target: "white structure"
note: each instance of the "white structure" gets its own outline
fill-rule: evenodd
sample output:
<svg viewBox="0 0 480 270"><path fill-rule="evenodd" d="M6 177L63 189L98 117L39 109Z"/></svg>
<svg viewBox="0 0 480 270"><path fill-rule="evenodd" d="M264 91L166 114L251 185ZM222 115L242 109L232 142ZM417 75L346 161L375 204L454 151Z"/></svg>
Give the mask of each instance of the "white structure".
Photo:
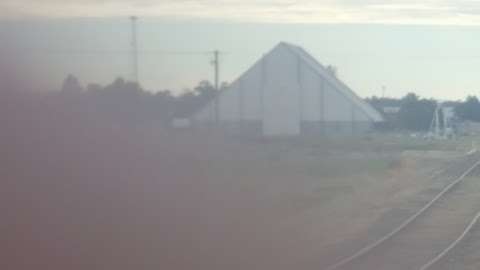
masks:
<svg viewBox="0 0 480 270"><path fill-rule="evenodd" d="M450 106L446 106L440 102L438 102L433 117L430 129L429 136L430 138L441 139L449 139L455 137L454 125L455 117L455 112L454 107Z"/></svg>
<svg viewBox="0 0 480 270"><path fill-rule="evenodd" d="M400 111L400 107L398 106L387 106L383 107L383 112L386 114L398 114Z"/></svg>
<svg viewBox="0 0 480 270"><path fill-rule="evenodd" d="M370 128L374 123L384 121L379 113L363 100L306 52L302 48L282 42L258 61L238 79L232 83L228 90L224 91L218 98L218 117L220 125L240 131L254 131L267 136L276 135L296 135L307 132L315 132L335 134L351 134L364 132ZM215 102L212 102L192 118L197 123L215 123Z"/></svg>

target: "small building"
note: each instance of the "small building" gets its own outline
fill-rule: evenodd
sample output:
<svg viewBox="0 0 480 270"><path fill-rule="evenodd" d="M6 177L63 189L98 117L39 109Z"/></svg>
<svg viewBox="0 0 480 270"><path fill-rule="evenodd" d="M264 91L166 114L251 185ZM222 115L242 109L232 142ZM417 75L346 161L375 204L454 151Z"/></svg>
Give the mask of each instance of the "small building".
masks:
<svg viewBox="0 0 480 270"><path fill-rule="evenodd" d="M330 70L318 62L302 48L282 42L276 46L235 81L231 85L228 89L220 94L217 99L209 104L193 117L194 122L198 124L209 124L216 123L230 130L253 132L267 136L286 135L297 135L305 133L314 133L338 135L362 134L370 130L374 124L383 121L381 114L359 97Z"/></svg>
<svg viewBox="0 0 480 270"><path fill-rule="evenodd" d="M384 106L382 109L384 114L393 115L395 115L399 113L400 111L400 106Z"/></svg>

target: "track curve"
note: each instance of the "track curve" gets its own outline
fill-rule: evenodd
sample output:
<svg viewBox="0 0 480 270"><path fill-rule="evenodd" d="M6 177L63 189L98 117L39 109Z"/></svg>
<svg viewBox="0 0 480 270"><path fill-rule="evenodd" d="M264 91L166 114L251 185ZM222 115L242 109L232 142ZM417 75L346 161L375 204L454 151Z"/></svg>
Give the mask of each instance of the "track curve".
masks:
<svg viewBox="0 0 480 270"><path fill-rule="evenodd" d="M469 186L462 182L480 166L480 160L477 154L475 163L464 171L418 211L404 221L396 228L376 241L360 249L352 255L345 258L325 269L325 270L348 269L423 269L420 267L428 267L422 270L430 269L425 262L429 262L446 247L460 234L457 228L465 228L465 223L471 220L473 208L477 211L476 204L480 207L480 201L473 196L468 197L467 203L461 196L455 196L455 192L468 194ZM459 214L452 214L444 210L452 206L466 204L472 207L462 207L462 211L455 211Z"/></svg>

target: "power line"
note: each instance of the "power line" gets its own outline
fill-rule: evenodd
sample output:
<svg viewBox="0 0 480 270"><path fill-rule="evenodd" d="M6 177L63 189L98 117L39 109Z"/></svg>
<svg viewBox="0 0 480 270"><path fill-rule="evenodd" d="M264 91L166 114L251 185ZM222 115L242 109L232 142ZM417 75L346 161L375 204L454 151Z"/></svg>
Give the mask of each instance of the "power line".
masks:
<svg viewBox="0 0 480 270"><path fill-rule="evenodd" d="M25 53L34 53L57 54L131 54L132 50L122 49L67 49L59 48L55 49L47 48L30 48L11 48L12 53L18 52ZM137 49L138 54L150 54L173 55L212 55L212 50L179 50L157 49ZM457 55L449 54L406 54L401 56L404 58L408 58L423 59L434 58L439 60L457 58L457 59L470 58L480 58L480 55L476 54L461 54ZM339 55L348 56L349 58L356 57L371 57L375 55L372 53L350 53L337 52L328 54L335 55ZM249 51L239 51L231 52L221 51L220 54L239 55L250 55L255 56L262 54Z"/></svg>
<svg viewBox="0 0 480 270"><path fill-rule="evenodd" d="M20 51L23 53L27 53L29 52L34 53L57 54L90 54L94 55L105 54L131 54L133 50L112 50L90 49L17 49L14 51ZM137 54L149 54L172 55L211 55L212 51L185 51L163 50L142 50L137 48ZM222 52L222 54L226 54L226 52Z"/></svg>

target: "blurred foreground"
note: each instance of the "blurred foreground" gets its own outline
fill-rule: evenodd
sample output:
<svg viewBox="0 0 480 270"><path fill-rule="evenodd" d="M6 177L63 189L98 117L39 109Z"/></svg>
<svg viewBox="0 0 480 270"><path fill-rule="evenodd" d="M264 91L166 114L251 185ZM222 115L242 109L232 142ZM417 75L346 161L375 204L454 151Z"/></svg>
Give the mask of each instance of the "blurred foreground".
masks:
<svg viewBox="0 0 480 270"><path fill-rule="evenodd" d="M26 93L2 93L0 99L0 182L2 213L2 263L5 269L164 269L291 269L296 266L305 269L317 269L332 262L332 251L343 249L341 244L358 237L395 204L413 195L430 182L428 176L449 161L444 157L405 157L405 150L423 150L436 149L431 143L372 138L350 139L233 139L205 132L173 131L162 128L124 127L80 113L70 106Z"/></svg>

